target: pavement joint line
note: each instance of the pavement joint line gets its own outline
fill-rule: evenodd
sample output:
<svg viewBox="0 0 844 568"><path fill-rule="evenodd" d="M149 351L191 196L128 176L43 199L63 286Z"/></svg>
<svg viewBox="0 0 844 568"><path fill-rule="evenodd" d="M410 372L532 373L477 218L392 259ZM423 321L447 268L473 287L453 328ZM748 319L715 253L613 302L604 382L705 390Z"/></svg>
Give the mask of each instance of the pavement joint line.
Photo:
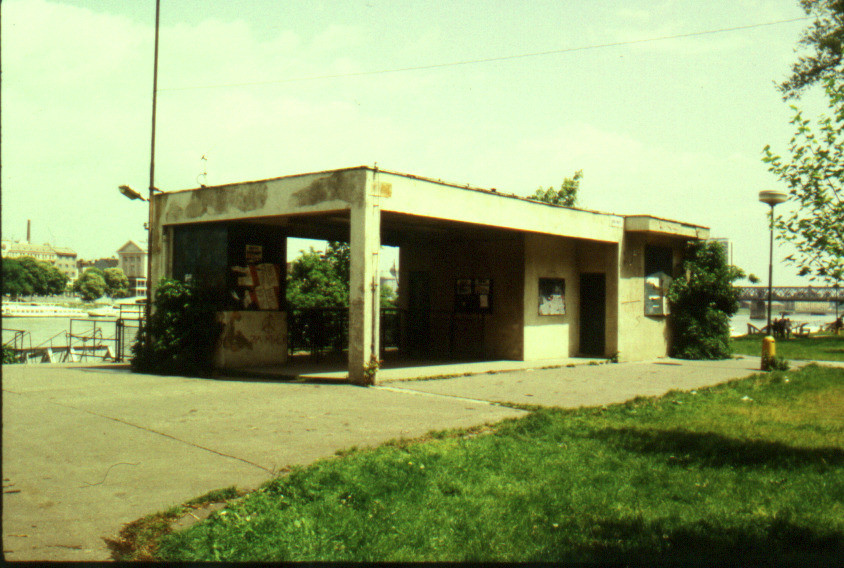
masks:
<svg viewBox="0 0 844 568"><path fill-rule="evenodd" d="M113 421L148 432L159 435L190 446L213 453L220 456L240 461L247 464L258 468L271 474L275 474L274 470L240 457L228 454L185 440L176 437L172 435L155 430L117 418L105 415L92 411L52 401L47 401L55 405L87 413L102 418Z"/></svg>
<svg viewBox="0 0 844 568"><path fill-rule="evenodd" d="M443 398L453 399L480 404L496 406L501 406L502 402L470 398L453 395L427 392L393 387L379 386L370 387L372 388L415 395L419 395Z"/></svg>

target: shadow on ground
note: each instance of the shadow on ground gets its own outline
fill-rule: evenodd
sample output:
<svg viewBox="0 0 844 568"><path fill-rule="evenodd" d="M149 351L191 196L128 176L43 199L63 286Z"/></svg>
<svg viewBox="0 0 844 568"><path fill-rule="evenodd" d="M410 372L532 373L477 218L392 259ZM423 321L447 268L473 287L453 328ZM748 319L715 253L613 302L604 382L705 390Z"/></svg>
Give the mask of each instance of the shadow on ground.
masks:
<svg viewBox="0 0 844 568"><path fill-rule="evenodd" d="M571 542L549 543L548 558L572 557L591 563L617 563L650 565L667 562L671 565L694 566L728 565L765 566L799 565L814 566L838 565L844 556L844 533L831 531L820 532L785 519L775 518L761 521L753 527L738 529L714 525L705 521L677 527L661 520L648 522L636 518L626 519L588 518L582 520L594 543L571 551Z"/></svg>
<svg viewBox="0 0 844 568"><path fill-rule="evenodd" d="M694 432L680 429L658 430L627 427L601 429L591 436L619 446L629 451L650 454L666 454L676 466L692 464L715 467L763 467L773 469L788 469L796 467L813 466L826 467L844 465L844 451L836 447L806 448L796 447L777 442L750 440L739 440L708 432Z"/></svg>

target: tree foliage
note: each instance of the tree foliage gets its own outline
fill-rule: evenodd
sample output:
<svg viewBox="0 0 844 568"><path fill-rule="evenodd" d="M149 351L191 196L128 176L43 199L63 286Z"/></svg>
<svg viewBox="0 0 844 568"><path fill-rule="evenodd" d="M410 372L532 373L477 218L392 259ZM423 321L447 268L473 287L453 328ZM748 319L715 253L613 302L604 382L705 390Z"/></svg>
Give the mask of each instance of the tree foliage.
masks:
<svg viewBox="0 0 844 568"><path fill-rule="evenodd" d="M108 268L103 271L103 276L106 286L106 293L113 298L120 298L127 297L129 293L129 282L127 277L121 268L117 267L111 267L113 268Z"/></svg>
<svg viewBox="0 0 844 568"><path fill-rule="evenodd" d="M573 207L576 205L580 182L583 176L582 170L578 170L571 178L565 178L559 189L554 189L552 185L547 188L539 187L530 198L547 203L569 207Z"/></svg>
<svg viewBox="0 0 844 568"><path fill-rule="evenodd" d="M213 369L214 348L222 330L222 324L217 321L216 316L220 297L212 290L169 279L162 279L155 292L154 310L149 320L141 329L133 346L132 369L138 372L185 375L209 375Z"/></svg>
<svg viewBox="0 0 844 568"><path fill-rule="evenodd" d="M673 280L667 295L671 304L672 320L672 356L685 359L722 359L730 356L730 319L739 309L739 291L732 283L745 275L740 269L728 264L724 249L719 243L712 241L693 241L687 247L679 276Z"/></svg>
<svg viewBox="0 0 844 568"><path fill-rule="evenodd" d="M324 253L314 250L312 246L309 251L304 251L293 261L287 284L287 299L292 308L323 308L348 306L349 298L349 279L350 267L349 244L331 241Z"/></svg>
<svg viewBox="0 0 844 568"><path fill-rule="evenodd" d="M350 256L350 244L330 240L324 253L314 250L312 246L309 251L304 251L293 261L287 282L287 301L293 309L344 307L349 306ZM397 300L396 290L383 285L380 289L380 307L395 307Z"/></svg>
<svg viewBox="0 0 844 568"><path fill-rule="evenodd" d="M73 285L73 291L79 294L86 301L91 301L106 295L113 298L120 298L128 296L128 288L129 284L128 279L121 269L117 267L109 268L104 270L94 267L86 269Z"/></svg>
<svg viewBox="0 0 844 568"><path fill-rule="evenodd" d="M105 295L107 290L107 286L103 272L97 268L88 268L83 273L73 284L73 291L79 294L82 299L86 301L91 301L99 298Z"/></svg>
<svg viewBox="0 0 844 568"><path fill-rule="evenodd" d="M792 66L790 77L777 86L786 99L799 97L803 90L809 86L841 74L844 69L842 54L844 50L844 0L801 0L800 3L807 15L814 18L812 25L804 31L798 44L811 50L808 55L800 56Z"/></svg>
<svg viewBox="0 0 844 568"><path fill-rule="evenodd" d="M833 285L844 277L844 134L844 84L833 78L824 81L832 116L822 115L813 126L811 119L804 119L800 110L794 106L795 115L791 122L797 129L789 144L788 156L784 158L774 153L769 146L765 146L763 160L774 175L788 186L789 199L797 206L789 213L782 216L776 224L779 237L793 244L798 252L785 259L800 269L800 275L808 275L811 280L819 280Z"/></svg>
<svg viewBox="0 0 844 568"><path fill-rule="evenodd" d="M18 260L11 258L2 258L2 291L4 295L8 294L13 298L32 295L34 292L32 281L26 269L22 266Z"/></svg>
<svg viewBox="0 0 844 568"><path fill-rule="evenodd" d="M15 297L34 295L57 295L65 292L68 280L67 276L52 264L29 257L22 257L18 258L2 258L3 274L3 294L8 294Z"/></svg>

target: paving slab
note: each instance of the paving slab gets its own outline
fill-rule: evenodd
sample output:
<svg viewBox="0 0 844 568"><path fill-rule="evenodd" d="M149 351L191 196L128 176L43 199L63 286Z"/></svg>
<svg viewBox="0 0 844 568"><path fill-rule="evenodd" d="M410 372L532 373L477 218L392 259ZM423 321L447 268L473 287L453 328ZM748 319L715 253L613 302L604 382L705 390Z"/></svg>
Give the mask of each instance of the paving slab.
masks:
<svg viewBox="0 0 844 568"><path fill-rule="evenodd" d="M432 430L478 425L520 415L524 412L487 403L441 397L436 399L342 384L306 384L261 381L200 379L138 375L117 367L92 368L55 365L12 365L3 367L2 399L3 551L6 560L90 561L111 559L104 538L115 537L122 525L145 515L168 508L212 490L235 485L243 489L254 488L288 465L311 463L344 448L379 444L394 438L419 436Z"/></svg>
<svg viewBox="0 0 844 568"><path fill-rule="evenodd" d="M273 381L266 378L202 379L134 374L119 366L51 365L3 365L2 390L3 551L6 560L91 561L110 559L104 539L115 537L122 525L216 489L234 485L243 489L256 487L287 466L311 463L345 448L377 445L394 438L419 436L433 430L474 426L526 414L501 403L572 407L610 404L641 396L660 395L670 390L700 388L758 372L759 358L751 357L715 362L666 360L499 372L432 380L400 380L369 388L331 382L319 384ZM453 374L463 373L458 365L448 370Z"/></svg>
<svg viewBox="0 0 844 568"><path fill-rule="evenodd" d="M744 377L759 371L759 357L742 357L718 361L690 361L665 358L646 362L606 363L591 365L575 365L558 368L474 375L455 379L395 381L378 388L411 391L432 395L531 405L566 407L594 406L623 402L639 396L654 396L661 395L673 389L686 390L717 384L732 379Z"/></svg>

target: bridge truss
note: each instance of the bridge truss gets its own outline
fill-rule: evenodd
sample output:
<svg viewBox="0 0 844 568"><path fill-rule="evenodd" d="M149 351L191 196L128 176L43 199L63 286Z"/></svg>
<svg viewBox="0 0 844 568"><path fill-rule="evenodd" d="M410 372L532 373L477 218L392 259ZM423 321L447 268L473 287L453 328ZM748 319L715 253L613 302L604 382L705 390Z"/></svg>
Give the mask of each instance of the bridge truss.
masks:
<svg viewBox="0 0 844 568"><path fill-rule="evenodd" d="M844 302L844 288L836 287L772 287L772 300L781 301L830 302ZM740 291L739 300L744 301L766 301L768 298L768 286L748 286L746 287L737 287Z"/></svg>

